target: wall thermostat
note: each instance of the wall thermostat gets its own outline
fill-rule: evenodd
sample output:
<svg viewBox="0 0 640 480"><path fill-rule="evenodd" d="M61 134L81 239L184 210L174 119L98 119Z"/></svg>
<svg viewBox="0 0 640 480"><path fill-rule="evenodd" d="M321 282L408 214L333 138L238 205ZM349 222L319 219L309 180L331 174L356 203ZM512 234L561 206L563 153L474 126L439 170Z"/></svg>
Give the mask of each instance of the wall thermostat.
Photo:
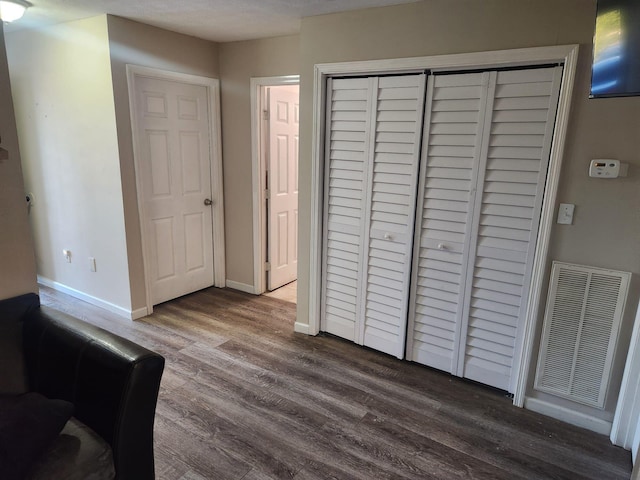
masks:
<svg viewBox="0 0 640 480"><path fill-rule="evenodd" d="M620 171L620 161L613 159L595 159L591 161L589 169L589 176L597 178L618 178Z"/></svg>

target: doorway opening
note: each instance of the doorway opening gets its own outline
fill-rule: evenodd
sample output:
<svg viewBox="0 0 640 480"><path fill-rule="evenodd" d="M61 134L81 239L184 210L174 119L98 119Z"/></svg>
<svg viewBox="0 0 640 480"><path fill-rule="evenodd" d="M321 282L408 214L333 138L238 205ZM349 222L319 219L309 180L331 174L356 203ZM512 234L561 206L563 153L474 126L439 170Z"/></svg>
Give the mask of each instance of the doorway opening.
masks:
<svg viewBox="0 0 640 480"><path fill-rule="evenodd" d="M299 76L251 78L252 110L253 180L254 202L254 285L256 294L264 294L287 301L295 303L297 298L298 216L298 176Z"/></svg>
<svg viewBox="0 0 640 480"><path fill-rule="evenodd" d="M297 303L297 280L295 280L287 284L272 291L268 291L263 294L272 298L276 298L288 302L293 303Z"/></svg>

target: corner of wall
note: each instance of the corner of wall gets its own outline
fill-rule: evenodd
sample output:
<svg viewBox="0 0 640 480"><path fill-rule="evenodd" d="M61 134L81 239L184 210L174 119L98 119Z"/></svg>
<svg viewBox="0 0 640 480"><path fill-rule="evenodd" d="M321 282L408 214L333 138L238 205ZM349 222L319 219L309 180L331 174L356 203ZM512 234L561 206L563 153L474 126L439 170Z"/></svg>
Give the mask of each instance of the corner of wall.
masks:
<svg viewBox="0 0 640 480"><path fill-rule="evenodd" d="M106 15L36 29L20 30L7 35L7 49L12 80L20 86L13 93L26 185L34 194L36 200L30 212L39 274L52 281L128 311L131 307L124 230L112 83L108 61L107 24ZM71 251L71 262L66 261L62 254L63 248ZM97 269L91 272L89 258L95 258Z"/></svg>
<svg viewBox="0 0 640 480"><path fill-rule="evenodd" d="M38 291L36 280L36 269L32 235L28 217L20 154L6 51L3 25L0 23L0 105L4 106L0 110L0 148L6 157L0 160L0 232L0 265L2 265L2 274L0 278L0 300L25 293Z"/></svg>

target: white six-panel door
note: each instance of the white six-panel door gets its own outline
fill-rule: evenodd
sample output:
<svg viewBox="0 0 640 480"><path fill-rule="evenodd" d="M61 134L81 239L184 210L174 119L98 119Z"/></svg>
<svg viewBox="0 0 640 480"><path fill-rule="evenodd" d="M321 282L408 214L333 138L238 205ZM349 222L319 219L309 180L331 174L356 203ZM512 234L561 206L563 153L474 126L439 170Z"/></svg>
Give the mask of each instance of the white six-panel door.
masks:
<svg viewBox="0 0 640 480"><path fill-rule="evenodd" d="M330 80L328 85L326 166L322 318L323 330L401 358L404 354L412 237L425 79L424 75L339 79Z"/></svg>
<svg viewBox="0 0 640 480"><path fill-rule="evenodd" d="M149 254L152 304L157 304L197 290L211 286L214 282L212 225L211 198L210 115L207 89L202 86L136 75L135 88L135 100L140 159L139 164L145 217L144 221Z"/></svg>
<svg viewBox="0 0 640 480"><path fill-rule="evenodd" d="M298 85L273 87L269 88L269 134L268 207L269 211L268 222L268 259L270 267L268 271L268 289L273 290L297 279L297 266L298 196L299 100Z"/></svg>
<svg viewBox="0 0 640 480"><path fill-rule="evenodd" d="M511 369L522 339L523 314L526 305L558 99L562 67L435 76L431 79L426 109L430 118L425 135L425 152L421 177L419 215L417 221L408 348L409 359L509 391L514 389Z"/></svg>

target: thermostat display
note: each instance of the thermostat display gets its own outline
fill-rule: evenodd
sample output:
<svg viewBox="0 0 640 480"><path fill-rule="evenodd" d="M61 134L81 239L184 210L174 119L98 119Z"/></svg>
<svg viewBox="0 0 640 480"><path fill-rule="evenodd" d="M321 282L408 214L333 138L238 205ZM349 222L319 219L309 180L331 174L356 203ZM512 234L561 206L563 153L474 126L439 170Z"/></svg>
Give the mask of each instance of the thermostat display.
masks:
<svg viewBox="0 0 640 480"><path fill-rule="evenodd" d="M620 171L620 164L619 160L611 159L595 159L590 162L589 175L590 177L603 178L618 178Z"/></svg>

